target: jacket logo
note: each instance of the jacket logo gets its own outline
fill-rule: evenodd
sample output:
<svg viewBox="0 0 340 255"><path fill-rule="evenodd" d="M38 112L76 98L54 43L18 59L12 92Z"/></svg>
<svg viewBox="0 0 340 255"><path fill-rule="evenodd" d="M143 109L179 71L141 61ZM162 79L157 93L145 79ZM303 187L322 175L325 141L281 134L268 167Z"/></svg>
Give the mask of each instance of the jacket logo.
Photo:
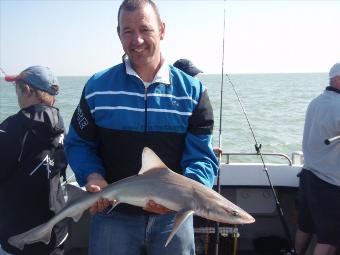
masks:
<svg viewBox="0 0 340 255"><path fill-rule="evenodd" d="M47 175L48 179L51 172L50 167L53 167L54 165L54 159L51 159L48 154L45 157L37 166L30 174L31 175L33 175L40 167L40 166L44 165L46 167Z"/></svg>
<svg viewBox="0 0 340 255"><path fill-rule="evenodd" d="M78 105L77 110L77 118L78 124L80 128L81 129L82 129L88 125L88 122L83 113L82 108L81 110L80 105Z"/></svg>
<svg viewBox="0 0 340 255"><path fill-rule="evenodd" d="M172 106L177 107L179 107L179 104L177 100L173 99L171 101Z"/></svg>
<svg viewBox="0 0 340 255"><path fill-rule="evenodd" d="M61 134L59 140L59 142L58 143L63 145L64 143L64 134Z"/></svg>

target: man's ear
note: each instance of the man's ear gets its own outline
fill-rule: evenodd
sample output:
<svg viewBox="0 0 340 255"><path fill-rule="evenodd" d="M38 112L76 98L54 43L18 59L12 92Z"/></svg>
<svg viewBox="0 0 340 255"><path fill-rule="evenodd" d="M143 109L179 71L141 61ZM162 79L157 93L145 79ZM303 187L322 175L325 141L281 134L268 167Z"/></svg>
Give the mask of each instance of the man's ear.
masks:
<svg viewBox="0 0 340 255"><path fill-rule="evenodd" d="M26 94L24 95L28 96L32 95L32 91L33 92L31 88L27 85L25 84L22 89L22 94Z"/></svg>
<svg viewBox="0 0 340 255"><path fill-rule="evenodd" d="M118 25L116 29L117 33L117 34L120 40L120 27Z"/></svg>
<svg viewBox="0 0 340 255"><path fill-rule="evenodd" d="M163 40L165 33L165 23L163 22L161 22L160 27L160 39Z"/></svg>

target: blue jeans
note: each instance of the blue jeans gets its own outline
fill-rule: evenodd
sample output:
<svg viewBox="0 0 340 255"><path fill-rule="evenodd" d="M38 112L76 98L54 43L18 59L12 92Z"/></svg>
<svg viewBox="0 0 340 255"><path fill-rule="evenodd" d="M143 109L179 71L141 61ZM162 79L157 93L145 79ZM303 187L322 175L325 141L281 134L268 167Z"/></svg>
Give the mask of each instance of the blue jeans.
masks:
<svg viewBox="0 0 340 255"><path fill-rule="evenodd" d="M165 215L128 215L113 211L107 215L104 211L93 216L91 220L91 225L89 247L89 255L138 255L143 254L144 249L147 255L195 255L193 221L193 217L188 218L179 229L166 248L165 245L167 239L171 232L175 217L175 213L172 212Z"/></svg>
<svg viewBox="0 0 340 255"><path fill-rule="evenodd" d="M0 255L12 255L8 253L1 248L1 244L0 247Z"/></svg>

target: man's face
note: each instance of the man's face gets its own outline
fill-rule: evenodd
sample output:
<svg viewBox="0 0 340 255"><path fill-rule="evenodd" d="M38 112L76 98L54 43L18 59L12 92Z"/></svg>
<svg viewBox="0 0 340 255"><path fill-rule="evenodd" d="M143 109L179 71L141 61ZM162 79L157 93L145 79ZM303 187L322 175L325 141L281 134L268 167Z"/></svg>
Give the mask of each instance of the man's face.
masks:
<svg viewBox="0 0 340 255"><path fill-rule="evenodd" d="M164 23L160 23L157 18L156 14L151 5L147 4L132 12L124 10L121 11L119 19L119 28L118 34L125 52L128 56L131 62L132 66L136 69L148 67L155 68L160 64L160 41L163 39L165 26Z"/></svg>

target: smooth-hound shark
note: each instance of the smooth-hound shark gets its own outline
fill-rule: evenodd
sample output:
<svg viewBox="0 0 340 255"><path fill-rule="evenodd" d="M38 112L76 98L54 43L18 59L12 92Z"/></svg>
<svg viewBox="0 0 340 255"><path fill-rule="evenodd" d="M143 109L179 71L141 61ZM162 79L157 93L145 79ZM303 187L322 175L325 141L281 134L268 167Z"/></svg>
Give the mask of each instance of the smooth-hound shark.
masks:
<svg viewBox="0 0 340 255"><path fill-rule="evenodd" d="M91 207L95 202L101 198L105 198L113 202L113 207L121 203L125 203L136 206L145 207L148 201L152 200L159 204L164 206L169 209L177 212L176 217L172 231L165 244L166 247L181 225L190 215L194 214L207 219L223 223L234 224L248 224L256 221L253 217L218 193L198 182L176 173L169 169L151 149L144 147L142 154L142 167L138 174L118 181L113 183L96 193L90 193L72 185L67 185L67 191L74 194L74 189L81 190L82 194L74 199L70 198L65 207L47 222L23 233L10 237L7 242L20 249L23 249L25 244L29 244L41 241L47 244L50 242L51 232L55 224L68 217L72 217L74 221L78 221L81 217L84 211Z"/></svg>

